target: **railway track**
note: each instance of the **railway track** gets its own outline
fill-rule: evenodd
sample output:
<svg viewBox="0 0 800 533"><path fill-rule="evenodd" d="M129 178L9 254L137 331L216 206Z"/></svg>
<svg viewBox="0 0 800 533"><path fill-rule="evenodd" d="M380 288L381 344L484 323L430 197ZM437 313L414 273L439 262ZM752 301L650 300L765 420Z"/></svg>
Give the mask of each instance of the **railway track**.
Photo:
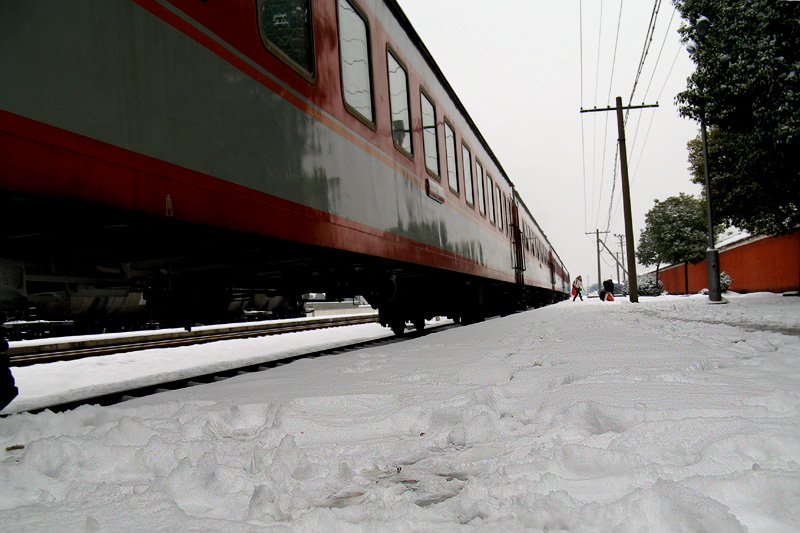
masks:
<svg viewBox="0 0 800 533"><path fill-rule="evenodd" d="M92 405L109 406L122 402L155 394L205 384L209 384L245 374L264 371L299 360L340 354L369 347L387 345L412 339L456 326L454 324L444 324L429 328L423 331L413 331L402 337L391 335L387 330L387 336L308 352L248 365L191 376L167 382L151 384L140 387L115 391L62 403L17 411L35 414L43 411L62 412L71 410L84 405ZM347 325L344 320L330 321L331 325L318 327L335 327L335 325ZM370 320L365 316L358 322L350 323L366 323L377 321L377 316ZM271 334L279 333L275 330L286 328L270 328ZM229 336L219 340L229 338L242 338ZM246 336L255 336L254 332ZM212 342L210 339L202 342ZM4 414L0 417L9 416Z"/></svg>
<svg viewBox="0 0 800 533"><path fill-rule="evenodd" d="M217 327L203 327L189 331L177 330L139 334L121 337L113 337L81 338L77 340L60 340L56 342L44 343L12 345L7 352L10 359L10 366L15 367L69 360L149 349L185 346L218 341L271 335L378 322L377 312L363 315L333 316L308 319L300 319L296 321L262 322L255 324L240 324Z"/></svg>

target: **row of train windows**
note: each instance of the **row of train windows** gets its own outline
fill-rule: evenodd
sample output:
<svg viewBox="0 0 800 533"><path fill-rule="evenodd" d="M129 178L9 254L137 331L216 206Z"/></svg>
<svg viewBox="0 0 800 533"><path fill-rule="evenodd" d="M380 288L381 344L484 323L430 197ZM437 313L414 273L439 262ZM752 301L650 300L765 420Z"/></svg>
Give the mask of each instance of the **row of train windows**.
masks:
<svg viewBox="0 0 800 533"><path fill-rule="evenodd" d="M526 224L523 224L522 231L522 236L524 248L534 255L537 258L542 261L546 261L546 250L541 241L537 238Z"/></svg>
<svg viewBox="0 0 800 533"><path fill-rule="evenodd" d="M375 120L369 40L369 29L367 18L351 0L337 0L342 85L344 102L349 111L367 125L374 128ZM265 46L311 82L315 77L315 62L311 0L258 0L259 27ZM481 214L507 233L511 232L511 218L510 201L494 183L479 161L475 161L475 182L473 178L472 156L468 145L461 143L464 193L467 204L474 208L476 203L474 186L477 182L477 205ZM411 118L407 70L391 49L387 46L387 63L392 132L394 143L398 150L412 158L414 151L411 127ZM435 106L431 98L420 87L420 106L422 117L423 152L426 168L431 175L440 180L439 136ZM445 138L447 180L451 190L460 196L461 190L457 166L457 146L455 130L445 118L443 122Z"/></svg>

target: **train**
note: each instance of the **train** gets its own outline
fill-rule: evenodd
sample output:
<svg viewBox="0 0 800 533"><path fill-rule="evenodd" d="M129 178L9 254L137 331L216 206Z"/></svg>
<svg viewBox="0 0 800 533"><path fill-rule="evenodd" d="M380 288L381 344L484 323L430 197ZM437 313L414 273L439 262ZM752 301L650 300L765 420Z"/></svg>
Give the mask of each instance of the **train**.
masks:
<svg viewBox="0 0 800 533"><path fill-rule="evenodd" d="M360 295L378 311L381 323L401 335L408 325L420 329L433 316L445 316L464 323L566 299L570 286L569 272L398 3L393 0L4 0L0 6L0 308L8 319L67 320L86 329L118 327L135 322L186 326L230 321L249 309L266 309L273 317L302 314L304 293L325 293L329 300Z"/></svg>

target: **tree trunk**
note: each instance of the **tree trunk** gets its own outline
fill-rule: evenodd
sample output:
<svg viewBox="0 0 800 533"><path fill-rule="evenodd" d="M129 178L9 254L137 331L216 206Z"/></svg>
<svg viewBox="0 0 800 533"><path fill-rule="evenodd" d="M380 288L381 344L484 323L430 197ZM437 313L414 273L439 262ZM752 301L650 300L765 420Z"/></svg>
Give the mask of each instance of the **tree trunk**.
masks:
<svg viewBox="0 0 800 533"><path fill-rule="evenodd" d="M660 296L659 284L660 274L660 261L657 261L656 275L655 279L656 279L655 285L656 285L655 289L657 294L655 295Z"/></svg>
<svg viewBox="0 0 800 533"><path fill-rule="evenodd" d="M688 269L688 262L687 260L684 264L685 284L685 294L689 295L689 290Z"/></svg>

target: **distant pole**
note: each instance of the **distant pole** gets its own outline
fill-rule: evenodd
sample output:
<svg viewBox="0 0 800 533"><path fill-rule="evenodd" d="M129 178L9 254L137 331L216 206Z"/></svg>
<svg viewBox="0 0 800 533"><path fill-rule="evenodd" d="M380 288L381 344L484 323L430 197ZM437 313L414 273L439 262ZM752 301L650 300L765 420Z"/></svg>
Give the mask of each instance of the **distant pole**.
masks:
<svg viewBox="0 0 800 533"><path fill-rule="evenodd" d="M621 178L625 224L626 242L628 261L629 293L629 298L632 303L638 303L638 289L632 219L631 208L626 145L625 139L623 109L621 96L616 96L616 103L620 149L621 171Z"/></svg>
<svg viewBox="0 0 800 533"><path fill-rule="evenodd" d="M596 237L597 257L597 261L598 283L598 295L600 290L601 270L600 247L599 229L596 229Z"/></svg>
<svg viewBox="0 0 800 533"><path fill-rule="evenodd" d="M598 295L600 290L601 278L601 265L600 248L601 242L599 236L601 232L605 234L609 233L608 231L600 232L598 227L595 232L596 238L597 267L598 281ZM586 286L588 291L589 283L587 280ZM586 236L592 233L590 232L585 232Z"/></svg>
<svg viewBox="0 0 800 533"><path fill-rule="evenodd" d="M622 264L626 261L625 254L623 239L624 239L624 235L619 234L615 234L613 235L619 239L619 245L620 249L622 252L622 260L621 260L620 264ZM624 280L627 280L627 275L625 271L623 271Z"/></svg>

